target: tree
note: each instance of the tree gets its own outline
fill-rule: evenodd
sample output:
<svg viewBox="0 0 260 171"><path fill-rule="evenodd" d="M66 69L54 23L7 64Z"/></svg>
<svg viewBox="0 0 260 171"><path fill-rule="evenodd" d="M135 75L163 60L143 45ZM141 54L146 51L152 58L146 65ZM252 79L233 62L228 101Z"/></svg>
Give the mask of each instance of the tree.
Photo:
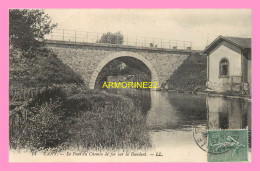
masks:
<svg viewBox="0 0 260 171"><path fill-rule="evenodd" d="M117 44L123 44L124 40L124 36L119 32L114 33L108 32L106 33L104 33L98 42L98 43L102 43Z"/></svg>
<svg viewBox="0 0 260 171"><path fill-rule="evenodd" d="M14 48L22 50L24 52L31 50L32 50L41 46L44 44L44 37L45 35L50 33L53 28L57 26L57 24L52 24L51 21L50 17L46 14L45 14L43 10L33 9L10 9L9 12L9 38L10 48Z"/></svg>

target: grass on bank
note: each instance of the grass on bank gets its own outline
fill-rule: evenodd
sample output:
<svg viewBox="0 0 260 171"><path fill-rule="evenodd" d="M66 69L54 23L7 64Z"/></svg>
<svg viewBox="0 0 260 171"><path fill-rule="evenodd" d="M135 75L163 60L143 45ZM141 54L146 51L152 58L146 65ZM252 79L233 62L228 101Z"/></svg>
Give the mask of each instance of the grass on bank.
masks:
<svg viewBox="0 0 260 171"><path fill-rule="evenodd" d="M25 57L17 50L13 50L9 57L9 82L10 88L21 88L42 87L47 86L55 84L75 84L80 86L85 84L80 75L74 72L71 68L64 64L58 58L55 53L48 49L44 48L37 51L30 55L34 57Z"/></svg>
<svg viewBox="0 0 260 171"><path fill-rule="evenodd" d="M139 108L134 105L131 99L115 95L97 92L81 92L78 94L72 94L68 96L61 88L55 88L43 93L18 108L10 111L10 149L25 149L36 150L61 147L66 146L66 147L80 150L95 149L108 149L131 148L137 149L150 147L149 140L148 129L145 121L145 117ZM18 118L19 123L16 123Z"/></svg>
<svg viewBox="0 0 260 171"><path fill-rule="evenodd" d="M70 68L62 63L52 51L44 49L34 53L34 58L25 58L18 53L20 52L14 52L10 54L10 88L16 88L21 89L35 87L46 87L46 89L38 94L34 97L25 101L21 104L10 107L9 126L9 141L10 149L26 149L32 151L38 151L52 149L58 150L71 149L85 150L92 149L102 149L133 148L137 149L142 148L146 148L150 146L148 132L144 115L138 106L134 105L132 99L121 96L105 93L95 90L90 90L84 87L83 79Z"/></svg>

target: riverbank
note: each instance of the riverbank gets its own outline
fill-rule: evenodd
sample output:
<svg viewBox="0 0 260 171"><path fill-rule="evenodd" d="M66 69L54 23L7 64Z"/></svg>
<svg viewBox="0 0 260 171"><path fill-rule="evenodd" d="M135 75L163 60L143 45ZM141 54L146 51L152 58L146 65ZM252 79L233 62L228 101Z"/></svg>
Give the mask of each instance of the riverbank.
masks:
<svg viewBox="0 0 260 171"><path fill-rule="evenodd" d="M44 48L36 51L29 57L25 57L15 50L10 55L10 87L9 136L10 134L9 143L10 149L17 150L25 149L32 152L37 151L54 151L68 149L86 150L87 149L104 149L131 148L135 149L146 148L150 146L145 119L142 110L135 104L131 98L119 95L106 93L96 90L89 90L84 84L83 80L80 75L76 73L58 59L56 55L50 50Z"/></svg>
<svg viewBox="0 0 260 171"><path fill-rule="evenodd" d="M106 93L94 90L81 89L66 90L61 87L56 87L47 90L37 95L37 96L10 110L10 120L9 124L10 130L10 149L26 149L30 151L36 151L74 149L80 150L95 149L116 149L129 148L134 149L147 148L150 146L149 141L149 137L145 120L145 116L140 108L133 103L132 99L118 95Z"/></svg>
<svg viewBox="0 0 260 171"><path fill-rule="evenodd" d="M151 98L150 94L139 96L133 93L123 95L119 93L105 92L87 89L84 84L83 79L59 60L52 52L47 50L41 53L36 53L36 57L30 59L13 55L10 60L10 89L15 88L19 89L39 87L46 87L28 99L24 98L19 105L15 104L10 107L10 120L9 124L10 130L10 149L26 149L32 152L39 151L53 151L68 149L76 149L79 151L89 149L94 149L98 150L105 149L123 149L127 148L136 149L145 149L151 146L149 138L149 124L147 127L146 114L151 108L152 104L162 105L163 101L159 98ZM187 90L177 89L176 93L185 93L205 95L209 95L209 93L202 92L203 88L194 88L194 86L202 85L203 81L196 84L187 84ZM194 117L189 115L194 113L194 109L190 104L185 107L186 114L181 115L186 116L185 121L189 120L194 121ZM163 109L156 108L151 110L156 112L150 120L158 122L164 118L158 119L157 113L163 114ZM203 101L199 101L195 98L192 104L199 107L206 105ZM204 107L202 111L195 112L201 120L201 113L205 114ZM171 118L164 117L167 123L171 120L174 121L179 117ZM186 85L185 80L186 76L182 75L181 85ZM176 97L172 103L177 103L180 97ZM191 76L189 81L196 80L196 77ZM164 112L172 116L171 108L169 113ZM189 101L190 97L186 97L185 101ZM164 109L172 106L167 104ZM199 69L199 63L195 68ZM184 65L186 69L190 65ZM151 100L160 100L155 102Z"/></svg>
<svg viewBox="0 0 260 171"><path fill-rule="evenodd" d="M161 159L175 161L198 161L203 158L197 159L195 155L205 155L205 162L206 160L207 153L202 150L195 142L193 135L194 128L203 128L207 125L208 121L213 123L214 129L244 129L248 126L250 129L251 118L250 120L251 113L249 109L251 104L241 100L228 100L223 98L211 97L200 95L184 94L159 91L153 91L137 90L132 93L138 97L138 94L143 97L140 102L150 102L151 105L144 116L148 127L147 131L149 136L149 141L152 147L147 149L134 150L129 148L110 150L114 152L118 152L135 151L140 151L145 152L148 154L155 154L147 156L150 157L154 157L152 161L159 160L155 158L157 151L166 158L159 157ZM78 150L76 147L69 150L65 150L58 152L46 149L36 154L36 156L30 157L31 160L37 160L37 157L45 157L48 162L50 158L48 155L53 155L57 154L57 157L62 161L68 160L77 161L85 161L89 159L88 157L94 151L98 153L100 151L105 154L109 150L105 149L91 150L86 150L85 152L88 156L75 156L74 157L66 156L67 152L74 152L79 153L83 151L82 149ZM112 161L111 157L90 156L93 161L97 160L106 159ZM18 153L13 153L10 155L15 155L17 160L21 161L24 159L22 155ZM122 162L122 160L127 161L131 160L131 156L123 157L125 156L118 156ZM147 157L143 158L138 158L146 161ZM40 155L45 153L47 156ZM23 150L21 154L25 154ZM28 151L28 156L31 155ZM249 141L250 139L250 133L249 135Z"/></svg>
<svg viewBox="0 0 260 171"><path fill-rule="evenodd" d="M209 91L183 91L164 89L159 89L156 91L164 91L176 93L185 94L190 94L203 95L213 97L223 97L229 99L241 99L246 100L251 102L251 96L247 96L239 94L235 94L221 93Z"/></svg>

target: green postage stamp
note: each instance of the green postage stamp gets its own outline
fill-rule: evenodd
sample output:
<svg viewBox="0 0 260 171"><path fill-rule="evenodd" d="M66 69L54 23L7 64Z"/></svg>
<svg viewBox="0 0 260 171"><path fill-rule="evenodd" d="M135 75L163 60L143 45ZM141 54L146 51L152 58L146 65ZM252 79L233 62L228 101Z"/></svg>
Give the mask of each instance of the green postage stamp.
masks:
<svg viewBox="0 0 260 171"><path fill-rule="evenodd" d="M248 161L248 150L247 152L248 144L248 130L246 129L242 129L240 130L208 130L208 161L211 162L231 162Z"/></svg>

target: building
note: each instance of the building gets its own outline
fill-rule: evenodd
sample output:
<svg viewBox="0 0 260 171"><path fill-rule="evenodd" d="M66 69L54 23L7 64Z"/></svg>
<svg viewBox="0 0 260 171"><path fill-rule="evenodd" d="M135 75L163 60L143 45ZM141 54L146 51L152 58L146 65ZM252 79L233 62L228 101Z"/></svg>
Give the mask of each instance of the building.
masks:
<svg viewBox="0 0 260 171"><path fill-rule="evenodd" d="M251 38L245 38L220 36L214 40L210 45L206 47L203 53L207 55L207 88L217 92L236 92L244 94L251 94Z"/></svg>

